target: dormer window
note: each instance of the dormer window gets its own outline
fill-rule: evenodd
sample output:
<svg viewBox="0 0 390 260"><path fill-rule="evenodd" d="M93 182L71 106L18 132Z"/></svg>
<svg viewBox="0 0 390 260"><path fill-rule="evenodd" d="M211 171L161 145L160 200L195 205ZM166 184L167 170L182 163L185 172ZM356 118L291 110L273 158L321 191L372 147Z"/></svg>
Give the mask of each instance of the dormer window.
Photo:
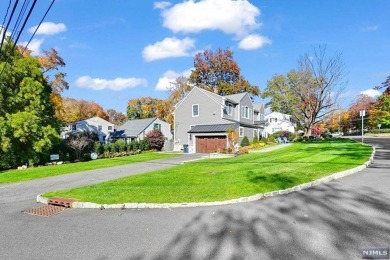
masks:
<svg viewBox="0 0 390 260"><path fill-rule="evenodd" d="M233 112L233 105L229 103L227 106L227 114L231 116L232 116Z"/></svg>
<svg viewBox="0 0 390 260"><path fill-rule="evenodd" d="M199 104L196 104L192 105L192 117L198 117L199 115Z"/></svg>
<svg viewBox="0 0 390 260"><path fill-rule="evenodd" d="M241 115L242 119L243 118L249 119L251 117L249 116L252 110L251 108L250 110L248 106L242 106Z"/></svg>

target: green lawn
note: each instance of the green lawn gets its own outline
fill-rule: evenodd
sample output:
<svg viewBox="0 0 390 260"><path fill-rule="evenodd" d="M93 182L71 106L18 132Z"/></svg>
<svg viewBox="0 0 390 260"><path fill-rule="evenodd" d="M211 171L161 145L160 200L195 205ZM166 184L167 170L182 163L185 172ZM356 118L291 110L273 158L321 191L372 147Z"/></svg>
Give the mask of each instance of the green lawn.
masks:
<svg viewBox="0 0 390 260"><path fill-rule="evenodd" d="M296 143L285 148L266 153L254 153L226 159L207 159L141 175L127 177L99 184L61 191L48 193L43 196L48 197L59 196L75 199L79 201L111 204L132 202L145 203L165 203L215 201L232 199L287 188L314 180L327 175L361 165L368 160L373 148L345 139L340 140L306 143Z"/></svg>
<svg viewBox="0 0 390 260"><path fill-rule="evenodd" d="M68 164L31 168L23 170L16 170L0 171L0 183L10 183L30 180L65 174L66 174L96 169L140 162L152 160L159 159L169 158L178 156L178 154L158 153L147 152L137 155L105 159L101 159L92 161Z"/></svg>

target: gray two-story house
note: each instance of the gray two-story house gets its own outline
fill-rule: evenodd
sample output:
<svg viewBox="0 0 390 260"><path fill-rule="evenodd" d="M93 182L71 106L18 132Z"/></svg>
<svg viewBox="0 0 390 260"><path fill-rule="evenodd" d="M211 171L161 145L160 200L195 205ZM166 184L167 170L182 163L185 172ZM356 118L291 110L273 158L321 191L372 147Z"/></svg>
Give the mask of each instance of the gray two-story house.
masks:
<svg viewBox="0 0 390 260"><path fill-rule="evenodd" d="M255 136L260 137L263 128L260 123L264 120L264 106L261 104L254 104L251 99L248 93L241 93L232 95L222 96L200 88L194 87L187 96L182 99L175 107L174 114L174 150L179 151L183 149L183 146L188 145L190 152L207 153L217 151L222 151L228 147L227 132L228 129L235 129L239 134L239 143L245 135L251 141Z"/></svg>

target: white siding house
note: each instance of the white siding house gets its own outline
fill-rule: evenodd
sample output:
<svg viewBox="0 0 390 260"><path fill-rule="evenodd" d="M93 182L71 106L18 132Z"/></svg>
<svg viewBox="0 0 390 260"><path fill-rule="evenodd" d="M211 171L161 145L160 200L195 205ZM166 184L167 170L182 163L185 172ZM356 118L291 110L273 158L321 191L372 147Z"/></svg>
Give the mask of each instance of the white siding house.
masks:
<svg viewBox="0 0 390 260"><path fill-rule="evenodd" d="M97 133L99 137L99 142L105 142L107 137L110 133L114 132L114 124L111 123L99 117L94 117L87 119L78 121L71 124L69 124L61 129L61 136L64 140L65 139L70 135L76 133L85 131L89 131Z"/></svg>
<svg viewBox="0 0 390 260"><path fill-rule="evenodd" d="M295 132L296 124L290 115L285 114L277 112L273 112L265 116L265 121L266 121L264 130L263 131L263 136L266 137L276 132L283 131L287 131L293 133Z"/></svg>

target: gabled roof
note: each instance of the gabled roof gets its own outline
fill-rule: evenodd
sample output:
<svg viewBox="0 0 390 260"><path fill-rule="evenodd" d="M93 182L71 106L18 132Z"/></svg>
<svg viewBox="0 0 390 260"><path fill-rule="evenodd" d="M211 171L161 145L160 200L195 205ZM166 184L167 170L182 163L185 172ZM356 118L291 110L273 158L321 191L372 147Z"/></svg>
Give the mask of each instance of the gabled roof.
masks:
<svg viewBox="0 0 390 260"><path fill-rule="evenodd" d="M191 95L194 90L198 90L202 93L209 97L209 98L215 102L220 105L224 105L223 104L222 96L220 96L216 94L201 88L194 86L189 93L174 106L175 108L175 110L180 106L189 95Z"/></svg>
<svg viewBox="0 0 390 260"><path fill-rule="evenodd" d="M248 92L243 92L245 93L239 93L230 95L226 95L225 97L231 100L232 100L237 103L241 103L240 102L247 93Z"/></svg>
<svg viewBox="0 0 390 260"><path fill-rule="evenodd" d="M111 137L136 137L140 134L150 125L158 118L154 117L152 118L134 120L130 120L128 121L123 125L118 128L117 131L112 134Z"/></svg>
<svg viewBox="0 0 390 260"><path fill-rule="evenodd" d="M230 124L224 124L206 125L197 125L192 127L190 131L187 132L189 133L222 133L226 132L229 128L233 128L235 129L240 125L236 123L232 123Z"/></svg>
<svg viewBox="0 0 390 260"><path fill-rule="evenodd" d="M264 110L264 104L258 103L253 103L253 106L254 110L259 111L257 112L262 112L260 111Z"/></svg>

